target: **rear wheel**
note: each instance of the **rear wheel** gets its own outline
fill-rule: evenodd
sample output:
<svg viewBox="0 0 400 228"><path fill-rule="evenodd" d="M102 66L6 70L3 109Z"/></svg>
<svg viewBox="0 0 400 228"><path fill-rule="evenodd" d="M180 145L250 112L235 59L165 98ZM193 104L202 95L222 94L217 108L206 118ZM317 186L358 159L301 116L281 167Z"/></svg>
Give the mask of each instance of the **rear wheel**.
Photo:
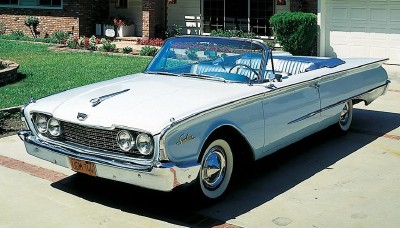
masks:
<svg viewBox="0 0 400 228"><path fill-rule="evenodd" d="M341 112L340 113L340 118L339 118L337 130L340 132L347 132L350 128L352 121L353 113L353 109L352 100L349 100L344 106Z"/></svg>
<svg viewBox="0 0 400 228"><path fill-rule="evenodd" d="M199 176L199 184L201 192L204 197L208 199L216 199L221 197L226 191L230 182L232 176L233 168L233 155L231 147L228 142L223 139L217 139L212 141L206 148L202 156L201 162L201 166Z"/></svg>

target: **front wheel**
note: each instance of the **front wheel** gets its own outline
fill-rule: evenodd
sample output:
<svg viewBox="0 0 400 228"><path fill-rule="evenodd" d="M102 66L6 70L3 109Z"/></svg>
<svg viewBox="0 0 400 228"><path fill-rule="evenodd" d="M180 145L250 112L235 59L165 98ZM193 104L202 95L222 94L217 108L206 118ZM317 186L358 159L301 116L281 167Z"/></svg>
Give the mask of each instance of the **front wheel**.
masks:
<svg viewBox="0 0 400 228"><path fill-rule="evenodd" d="M233 166L233 155L232 150L228 142L223 139L216 139L209 144L202 155L200 172L199 175L199 182L200 188L202 195L209 199L216 199L222 196L226 191L230 182L232 176Z"/></svg>

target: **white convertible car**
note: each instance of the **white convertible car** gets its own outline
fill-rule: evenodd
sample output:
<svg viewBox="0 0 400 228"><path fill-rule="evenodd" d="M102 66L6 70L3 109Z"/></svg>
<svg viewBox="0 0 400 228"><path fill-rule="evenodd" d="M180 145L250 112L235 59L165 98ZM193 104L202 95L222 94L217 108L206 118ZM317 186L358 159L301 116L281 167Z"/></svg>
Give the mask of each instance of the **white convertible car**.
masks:
<svg viewBox="0 0 400 228"><path fill-rule="evenodd" d="M31 101L22 110L23 118L29 130L18 132L29 154L81 173L128 183L146 188L169 192L180 185L195 184L203 197L210 199L220 198L227 189L234 173L241 172L240 166L245 162L259 159L333 124L340 131L348 131L352 121L353 105L360 102L368 104L386 92L389 83L387 73L381 66L385 59L346 59L311 57L300 57L288 55L274 55L264 43L256 40L192 36L168 39L144 72L69 90L58 94Z"/></svg>

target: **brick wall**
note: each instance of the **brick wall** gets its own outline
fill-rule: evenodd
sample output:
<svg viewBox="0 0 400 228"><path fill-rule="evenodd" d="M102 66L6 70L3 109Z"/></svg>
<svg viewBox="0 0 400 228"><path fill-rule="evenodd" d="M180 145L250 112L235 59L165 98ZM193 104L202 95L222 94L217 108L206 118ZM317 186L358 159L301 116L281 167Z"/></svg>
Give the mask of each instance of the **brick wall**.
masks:
<svg viewBox="0 0 400 228"><path fill-rule="evenodd" d="M0 8L0 20L6 23L6 33L11 33L11 31L22 30L26 35L30 35L31 33L28 27L24 25L24 21L27 16L34 16L39 17L40 21L39 25L37 29L41 37L43 37L47 34L50 35L55 31L62 31L71 32L75 35L91 35L95 33L95 23L103 19L108 17L108 0L80 0L79 2L72 0L64 0L64 4L63 9L39 9L17 8Z"/></svg>
<svg viewBox="0 0 400 228"><path fill-rule="evenodd" d="M318 0L290 0L291 2L291 6L290 4L291 11L295 11L310 12L316 14L317 14L318 4Z"/></svg>

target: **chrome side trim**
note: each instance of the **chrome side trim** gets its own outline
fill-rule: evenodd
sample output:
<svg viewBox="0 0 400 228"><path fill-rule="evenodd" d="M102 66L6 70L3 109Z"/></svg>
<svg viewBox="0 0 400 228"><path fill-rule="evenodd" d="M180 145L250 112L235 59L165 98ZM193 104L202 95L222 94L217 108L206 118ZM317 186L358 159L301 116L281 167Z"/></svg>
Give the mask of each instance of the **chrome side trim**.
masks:
<svg viewBox="0 0 400 228"><path fill-rule="evenodd" d="M388 88L388 86L390 82L390 80L386 80L388 81L383 85L377 87L359 95L354 96L347 99L342 100L326 107L322 108L321 109L308 114L292 121L288 123L288 125L296 123L302 121L318 114L335 107L344 104L348 101L350 100L359 99L364 100L366 105L370 104L370 103L378 97L385 94Z"/></svg>
<svg viewBox="0 0 400 228"><path fill-rule="evenodd" d="M238 100L232 101L228 103L205 110L188 116L179 120L176 120L171 124L165 127L160 133L154 135L160 135L159 147L163 154L162 157L168 158L165 145L165 139L166 133L174 127L174 126L182 124L187 121L193 118L199 117L207 114L211 112L225 108L233 107L241 103L246 103L251 102L258 99L263 99L274 96L284 93L292 91L302 87L309 86L317 81L318 83L343 77L350 72L362 72L367 66L367 69L371 69L376 68L389 59L382 59L377 61L348 69L337 72L332 73L319 76L309 80L305 81L278 88L268 88L269 83L266 87L271 90L258 94L254 95ZM317 110L304 116L290 122L287 124L292 124L306 119L311 117L321 112L338 105L344 101L340 101L337 105L332 105L323 109ZM385 85L387 85L390 81L388 80Z"/></svg>

